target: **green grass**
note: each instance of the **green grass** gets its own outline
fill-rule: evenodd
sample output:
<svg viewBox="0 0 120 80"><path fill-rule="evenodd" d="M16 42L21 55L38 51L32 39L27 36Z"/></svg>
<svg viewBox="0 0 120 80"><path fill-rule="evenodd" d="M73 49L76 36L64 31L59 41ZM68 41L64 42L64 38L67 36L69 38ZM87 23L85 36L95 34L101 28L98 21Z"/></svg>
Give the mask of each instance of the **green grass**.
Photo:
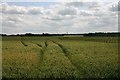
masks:
<svg viewBox="0 0 120 80"><path fill-rule="evenodd" d="M117 78L118 76L118 42L117 38L107 37L102 38L98 37L21 37L3 37L2 40L2 51L3 69L2 73L4 78L76 78L74 79L81 78Z"/></svg>

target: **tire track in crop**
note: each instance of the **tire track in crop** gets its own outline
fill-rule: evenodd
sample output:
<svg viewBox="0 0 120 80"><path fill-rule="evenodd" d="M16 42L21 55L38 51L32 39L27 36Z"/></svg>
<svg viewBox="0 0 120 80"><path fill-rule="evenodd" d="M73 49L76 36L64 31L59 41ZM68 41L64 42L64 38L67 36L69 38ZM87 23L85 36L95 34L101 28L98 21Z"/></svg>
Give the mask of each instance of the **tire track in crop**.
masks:
<svg viewBox="0 0 120 80"><path fill-rule="evenodd" d="M31 42L32 43L38 46L38 47L42 47L42 45L37 43Z"/></svg>
<svg viewBox="0 0 120 80"><path fill-rule="evenodd" d="M43 46L40 52L41 60L42 62L43 60L46 49L48 45L47 41L45 41L45 46Z"/></svg>
<svg viewBox="0 0 120 80"><path fill-rule="evenodd" d="M31 42L36 45L40 48L40 60L43 61L44 55L45 52L48 45L47 41L46 40L44 44L46 45L44 46L43 46L40 44Z"/></svg>
<svg viewBox="0 0 120 80"><path fill-rule="evenodd" d="M23 39L21 35L21 42L25 47L29 46L23 41L24 39L24 37Z"/></svg>
<svg viewBox="0 0 120 80"><path fill-rule="evenodd" d="M54 43L58 45L61 49L66 57L68 57L68 53L69 53L66 48L65 48L60 44L56 43L58 42L52 41Z"/></svg>
<svg viewBox="0 0 120 80"><path fill-rule="evenodd" d="M69 51L64 47L60 44L54 41L51 41L55 44L58 45L63 52L66 57L67 59L68 57L68 59L71 63L76 69L78 72L79 73L80 73L78 68L74 62L70 59L68 55L69 53Z"/></svg>
<svg viewBox="0 0 120 80"><path fill-rule="evenodd" d="M37 43L36 44L37 46L42 47L42 45Z"/></svg>
<svg viewBox="0 0 120 80"><path fill-rule="evenodd" d="M45 43L46 48L48 45L46 40Z"/></svg>
<svg viewBox="0 0 120 80"><path fill-rule="evenodd" d="M25 42L21 41L21 42L26 48L28 46Z"/></svg>

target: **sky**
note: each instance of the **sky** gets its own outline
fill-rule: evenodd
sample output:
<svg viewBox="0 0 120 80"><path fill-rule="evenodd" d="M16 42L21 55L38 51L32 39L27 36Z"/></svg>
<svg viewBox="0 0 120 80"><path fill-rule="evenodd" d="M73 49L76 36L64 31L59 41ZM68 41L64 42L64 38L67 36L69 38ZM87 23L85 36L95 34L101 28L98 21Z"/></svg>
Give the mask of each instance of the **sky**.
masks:
<svg viewBox="0 0 120 80"><path fill-rule="evenodd" d="M75 1L90 1L95 2L93 1L97 1L99 0L25 0L21 2L60 2L62 1L62 2ZM0 0L0 1L5 2L20 2L22 1L20 0ZM118 1L120 0L100 0L103 2L109 2Z"/></svg>
<svg viewBox="0 0 120 80"><path fill-rule="evenodd" d="M72 33L80 33L99 32L117 32L118 30L118 10L119 12L118 5L118 0L91 0L91 2L88 0L81 0L75 1L72 0L68 2L67 0L55 0L49 1L51 0L46 0L42 1L34 0L34 2L31 0L24 0L27 2L20 2L20 0L17 1L19 2L12 0L4 0L4 2L1 2L0 5L0 24L1 22L2 33L7 34L13 34L32 33L67 33L65 32Z"/></svg>

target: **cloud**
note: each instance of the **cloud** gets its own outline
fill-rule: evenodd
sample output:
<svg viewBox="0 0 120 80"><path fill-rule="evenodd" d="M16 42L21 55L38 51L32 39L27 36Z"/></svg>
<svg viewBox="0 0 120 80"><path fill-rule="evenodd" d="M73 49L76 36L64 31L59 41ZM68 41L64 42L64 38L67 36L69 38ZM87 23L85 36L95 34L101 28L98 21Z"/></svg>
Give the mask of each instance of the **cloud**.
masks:
<svg viewBox="0 0 120 80"><path fill-rule="evenodd" d="M110 8L111 11L120 11L120 4L116 3L117 4L113 4Z"/></svg>
<svg viewBox="0 0 120 80"><path fill-rule="evenodd" d="M80 11L80 15L85 16L92 16L93 14L89 11L88 11L84 10L86 11L82 10Z"/></svg>
<svg viewBox="0 0 120 80"><path fill-rule="evenodd" d="M42 14L43 7L30 7L20 6L16 6L14 5L10 6L7 4L3 3L1 6L1 8L0 8L4 14L35 14L33 15L38 14Z"/></svg>
<svg viewBox="0 0 120 80"><path fill-rule="evenodd" d="M84 1L74 2L70 2L65 5L68 6L72 6L77 7L81 9L89 9L99 7L103 4L102 3L100 0L94 0L96 1L92 0L91 1L89 0L82 0Z"/></svg>
<svg viewBox="0 0 120 80"><path fill-rule="evenodd" d="M99 6L100 5L96 2L71 2L65 5L69 6L80 7L86 7L90 8Z"/></svg>
<svg viewBox="0 0 120 80"><path fill-rule="evenodd" d="M66 7L65 9L59 11L58 14L63 15L76 15L77 13L76 9L71 7L71 8Z"/></svg>
<svg viewBox="0 0 120 80"><path fill-rule="evenodd" d="M10 6L7 4L2 4L1 7L3 13L6 14L25 14L26 13L26 9L23 7L14 6Z"/></svg>
<svg viewBox="0 0 120 80"><path fill-rule="evenodd" d="M33 7L31 8L32 7L28 8L28 10L27 14L31 14L35 15L38 14L42 14L42 12L43 8L41 7Z"/></svg>
<svg viewBox="0 0 120 80"><path fill-rule="evenodd" d="M116 10L117 6L111 6L114 4L104 4L99 1L93 2L83 1L85 2L76 2L62 3L58 3L51 5L48 7L39 6L35 7L31 6L21 6L9 5L6 3L0 5L0 13L2 13L2 18L0 18L0 19L2 22L3 33L11 34L14 33L24 33L28 32L39 33L47 32L52 33L65 33L63 32L78 33L90 32L101 31L117 31L118 27L117 19L118 19L117 11Z"/></svg>

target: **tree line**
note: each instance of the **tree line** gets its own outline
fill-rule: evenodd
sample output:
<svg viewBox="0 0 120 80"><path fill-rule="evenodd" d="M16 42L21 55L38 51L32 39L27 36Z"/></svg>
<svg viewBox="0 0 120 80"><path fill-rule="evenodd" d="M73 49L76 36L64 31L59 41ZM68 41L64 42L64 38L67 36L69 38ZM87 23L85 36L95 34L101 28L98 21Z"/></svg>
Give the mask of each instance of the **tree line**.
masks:
<svg viewBox="0 0 120 80"><path fill-rule="evenodd" d="M98 32L100 33L96 32L98 33L91 33L77 34L67 34L69 33L65 34L51 34L47 33L37 34L30 33L22 34L14 34L10 35L4 34L0 34L0 36L68 36L66 35L71 36L77 36L75 35L79 36L90 37L119 37L120 36L120 32L114 32L108 33Z"/></svg>

